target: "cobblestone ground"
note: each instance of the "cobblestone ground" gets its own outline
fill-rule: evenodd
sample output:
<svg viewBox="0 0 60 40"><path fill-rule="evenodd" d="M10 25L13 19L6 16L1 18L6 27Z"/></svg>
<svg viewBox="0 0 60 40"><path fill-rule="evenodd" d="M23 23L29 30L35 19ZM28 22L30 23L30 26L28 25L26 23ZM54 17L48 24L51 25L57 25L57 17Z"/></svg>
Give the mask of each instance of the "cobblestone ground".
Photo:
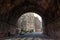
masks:
<svg viewBox="0 0 60 40"><path fill-rule="evenodd" d="M48 39L36 38L11 38L9 39L0 39L3 40L55 40L53 39Z"/></svg>
<svg viewBox="0 0 60 40"><path fill-rule="evenodd" d="M57 39L52 39L47 36L47 35L36 33L31 33L24 35L20 36L22 35L15 37L16 36L12 37L3 39L0 39L1 40L55 40Z"/></svg>

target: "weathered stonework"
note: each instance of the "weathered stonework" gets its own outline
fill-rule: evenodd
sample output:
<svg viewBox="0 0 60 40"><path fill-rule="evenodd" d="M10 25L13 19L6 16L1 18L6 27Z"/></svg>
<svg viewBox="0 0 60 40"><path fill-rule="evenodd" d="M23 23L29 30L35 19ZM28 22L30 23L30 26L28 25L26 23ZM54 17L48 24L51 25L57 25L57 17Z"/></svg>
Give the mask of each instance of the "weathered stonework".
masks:
<svg viewBox="0 0 60 40"><path fill-rule="evenodd" d="M55 23L57 22L51 23L51 22L55 21L57 19L58 23L60 24L60 23L57 18L59 18L60 18L60 0L30 0L26 1L22 0L14 0L16 1L8 0L0 0L0 21L7 22L5 23L16 25L16 22L21 15L26 12L35 12L42 16L42 18L45 24L44 27L44 33L51 35L54 35L55 32L49 31L52 30L57 30L57 24L56 26ZM60 35L58 32L59 31L55 31L57 32L56 35L58 33ZM60 29L60 27L58 25L59 29ZM51 34L52 32L53 34ZM60 38L59 36L58 38ZM54 37L55 36L53 36L53 37Z"/></svg>

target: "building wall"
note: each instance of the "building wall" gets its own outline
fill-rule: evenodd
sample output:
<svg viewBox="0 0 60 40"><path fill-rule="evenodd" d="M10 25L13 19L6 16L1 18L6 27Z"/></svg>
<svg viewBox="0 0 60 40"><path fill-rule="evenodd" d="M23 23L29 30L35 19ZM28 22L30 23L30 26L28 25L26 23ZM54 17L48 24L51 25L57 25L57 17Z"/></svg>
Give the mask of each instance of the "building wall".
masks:
<svg viewBox="0 0 60 40"><path fill-rule="evenodd" d="M19 21L20 23L19 24L21 28L19 29L27 30L28 31L33 30L35 32L42 32L43 31L42 28L42 22L40 22L40 20L36 17L35 17L33 13L27 13L23 15L22 15Z"/></svg>
<svg viewBox="0 0 60 40"><path fill-rule="evenodd" d="M30 13L29 13L25 16L27 17L26 22L27 20L27 26L26 24L27 30L31 30L35 31L34 20L34 14Z"/></svg>
<svg viewBox="0 0 60 40"><path fill-rule="evenodd" d="M36 17L34 18L35 20L34 24L35 22L35 31L38 32L43 32L42 27L42 22L40 22L40 20Z"/></svg>
<svg viewBox="0 0 60 40"><path fill-rule="evenodd" d="M18 23L20 28L21 29L29 31L33 29L35 32L34 20L34 15L32 13L29 13L22 15L20 18Z"/></svg>

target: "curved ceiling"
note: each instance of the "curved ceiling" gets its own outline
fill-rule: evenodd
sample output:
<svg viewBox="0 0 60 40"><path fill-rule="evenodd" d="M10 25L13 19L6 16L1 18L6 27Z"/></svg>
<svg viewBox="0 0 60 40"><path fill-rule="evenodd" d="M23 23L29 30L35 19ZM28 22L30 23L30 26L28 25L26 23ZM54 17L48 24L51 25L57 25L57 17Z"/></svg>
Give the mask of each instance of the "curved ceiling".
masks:
<svg viewBox="0 0 60 40"><path fill-rule="evenodd" d="M15 19L19 17L21 15L26 12L35 12L41 15L44 21L45 19L46 23L48 23L54 20L59 17L59 12L60 14L59 10L60 10L59 6L60 8L59 4L60 6L59 0L0 0L0 21L8 22L12 20L12 22L14 18Z"/></svg>

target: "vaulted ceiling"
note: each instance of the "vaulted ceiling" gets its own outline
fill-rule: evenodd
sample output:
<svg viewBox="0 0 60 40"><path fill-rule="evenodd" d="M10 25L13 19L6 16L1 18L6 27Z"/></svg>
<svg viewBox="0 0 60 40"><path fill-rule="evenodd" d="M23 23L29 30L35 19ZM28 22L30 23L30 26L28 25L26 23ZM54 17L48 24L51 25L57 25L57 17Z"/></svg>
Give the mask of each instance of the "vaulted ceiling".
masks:
<svg viewBox="0 0 60 40"><path fill-rule="evenodd" d="M28 12L35 12L42 16L43 20L47 23L46 24L51 22L55 20L60 17L60 1L59 3L60 0L0 0L0 21L9 23L14 21L15 22L14 20L23 14L23 13Z"/></svg>
<svg viewBox="0 0 60 40"><path fill-rule="evenodd" d="M54 21L60 17L60 0L0 0L0 22L3 22L1 23L0 24L7 23L5 24L11 24L15 25L19 17L23 14L27 12L34 12L40 15L42 18L45 24L46 25ZM45 33L46 31L48 35L48 30L49 28L51 35L52 33L51 32L52 28L55 32L54 28L57 28L53 26L53 29L49 24L49 27L45 26ZM10 25L7 26L9 27ZM0 26L1 26L2 25L0 25ZM5 27L5 26L4 25L4 27ZM60 26L59 25L59 27L60 27ZM50 27L51 27L51 28L50 29Z"/></svg>

